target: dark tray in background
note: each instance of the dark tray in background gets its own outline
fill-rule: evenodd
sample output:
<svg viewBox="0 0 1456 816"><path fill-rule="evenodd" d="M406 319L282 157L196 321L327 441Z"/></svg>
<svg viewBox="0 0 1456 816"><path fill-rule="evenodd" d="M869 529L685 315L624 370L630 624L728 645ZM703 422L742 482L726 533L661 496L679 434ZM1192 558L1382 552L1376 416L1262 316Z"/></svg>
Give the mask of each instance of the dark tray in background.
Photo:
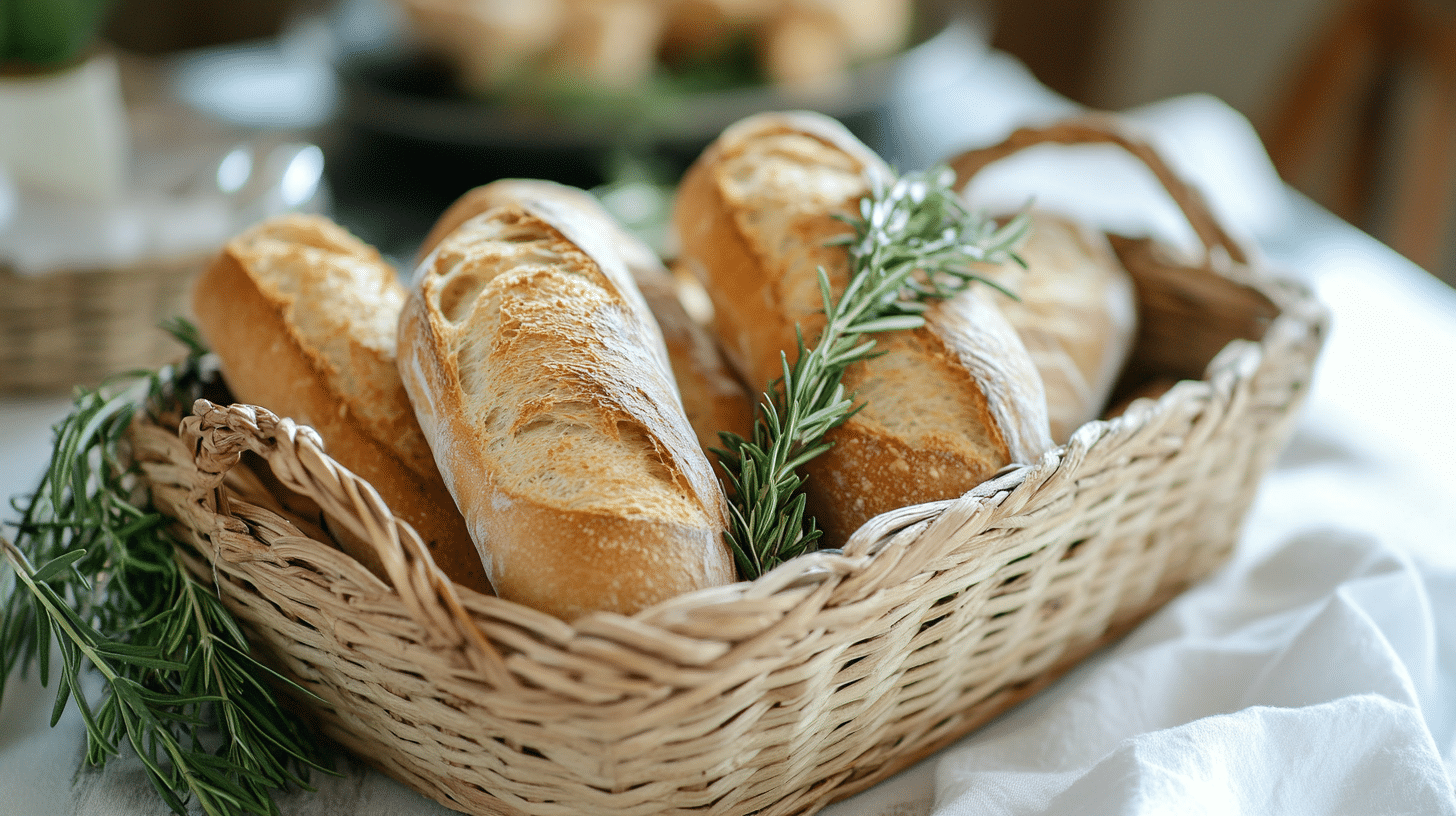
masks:
<svg viewBox="0 0 1456 816"><path fill-rule="evenodd" d="M952 15L929 2L920 10L909 48L894 56L853 67L847 91L830 98L813 98L755 85L654 99L649 116L634 110L608 111L603 115L567 114L544 105L494 103L458 93L448 69L418 54L354 55L339 64L340 109L329 147L328 175L339 220L398 260L408 259L436 216L464 191L502 177L544 178L588 189L610 180L608 167L625 153L651 167L660 181L671 184L726 126L757 111L809 108L834 116L872 147L883 150L878 125L897 70L917 51L945 32Z"/></svg>

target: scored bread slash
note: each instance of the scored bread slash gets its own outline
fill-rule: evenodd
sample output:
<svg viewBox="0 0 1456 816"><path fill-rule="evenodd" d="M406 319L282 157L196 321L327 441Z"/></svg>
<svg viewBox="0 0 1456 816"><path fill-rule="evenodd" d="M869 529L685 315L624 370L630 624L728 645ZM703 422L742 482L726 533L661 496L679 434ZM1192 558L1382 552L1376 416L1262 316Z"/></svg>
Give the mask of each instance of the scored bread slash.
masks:
<svg viewBox="0 0 1456 816"><path fill-rule="evenodd" d="M394 270L376 251L324 217L289 214L266 221L229 241L195 284L192 304L201 331L220 360L225 380L237 401L258 405L316 429L325 442L329 455L374 486L389 507L420 534L437 565L456 582L485 593L491 591L461 515L455 509L404 391L395 360L397 321L406 294ZM385 574L374 549L337 526L332 532L345 550L380 576Z"/></svg>
<svg viewBox="0 0 1456 816"><path fill-rule="evenodd" d="M502 179L473 189L464 194L439 217L418 252L421 260L448 234L473 217L501 205L530 198L550 200L576 210L605 229L661 331L669 363L685 413L698 438L700 446L713 459L712 449L722 446L718 432L726 431L745 436L752 434L753 404L742 384L734 377L710 333L689 315L679 297L678 282L666 268L651 247L619 225L591 193L551 181L530 179Z"/></svg>
<svg viewBox="0 0 1456 816"><path fill-rule="evenodd" d="M466 220L440 241L418 267L400 322L400 370L439 467L468 525L498 595L569 620L595 609L629 614L686 591L733 582L732 560L722 537L727 517L726 501L677 399L661 338L602 221L560 202L526 197Z"/></svg>

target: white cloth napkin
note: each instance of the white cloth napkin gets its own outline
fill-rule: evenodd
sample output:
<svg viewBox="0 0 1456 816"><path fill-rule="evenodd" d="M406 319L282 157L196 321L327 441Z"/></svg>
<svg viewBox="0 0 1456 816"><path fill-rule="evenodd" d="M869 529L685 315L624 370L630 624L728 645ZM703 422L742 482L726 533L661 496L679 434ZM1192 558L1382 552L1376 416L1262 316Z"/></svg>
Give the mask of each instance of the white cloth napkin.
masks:
<svg viewBox="0 0 1456 816"><path fill-rule="evenodd" d="M1449 749L1448 724L1456 646L1456 574L1433 569L1374 536L1316 520L1286 536L1267 554L1251 555L1166 608L1103 658L942 757L936 773L937 814L1301 814L1456 814L1456 800L1432 727L1439 724ZM1339 499L1344 489L1362 490L1356 472L1340 478L1330 463L1296 467L1265 493L1256 523L1268 523L1285 494L1318 488L1326 499Z"/></svg>

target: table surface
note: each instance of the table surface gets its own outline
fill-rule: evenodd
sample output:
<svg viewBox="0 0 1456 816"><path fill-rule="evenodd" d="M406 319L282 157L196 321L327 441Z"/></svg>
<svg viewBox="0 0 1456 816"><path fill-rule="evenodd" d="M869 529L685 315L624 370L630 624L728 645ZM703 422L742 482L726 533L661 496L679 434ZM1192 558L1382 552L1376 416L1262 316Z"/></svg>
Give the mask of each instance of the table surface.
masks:
<svg viewBox="0 0 1456 816"><path fill-rule="evenodd" d="M1225 206L1258 217L1242 225L1262 249L1271 268L1281 269L1311 285L1333 311L1335 327L1313 388L1306 430L1315 422L1326 437L1331 426L1361 437L1364 450L1375 450L1411 487L1407 497L1423 530L1456 529L1456 425L1448 422L1456 363L1456 294L1383 246L1276 183L1276 193L1249 194ZM31 679L9 679L0 728L0 816L60 813L161 813L164 809L148 791L135 761L118 761L103 771L79 770L84 732L72 709L53 730L47 724L52 694ZM34 483L50 453L49 426L64 413L70 401L64 398L0 399L0 496L24 494ZM287 795L279 800L287 816L318 813L423 814L448 812L386 778L346 761L343 777L320 779L320 793ZM873 789L824 810L832 816L910 816L953 805L944 759L979 738L973 734L966 742L927 759ZM1062 109L1022 79L1014 99L1040 98L1040 105L1002 104L997 122L978 125L994 130L1032 111L1044 114ZM932 156L946 142L975 140L968 127L932 136L906 148L907 166L915 166L916 151ZM1066 678L1038 696L1049 706L1075 690L1079 678ZM1232 161L1221 171L1203 169L1209 186L1219 188L1218 176L1237 176ZM1003 73L1015 70L999 63L981 66L1003 84L1015 86ZM1412 545L1426 557L1450 564L1451 554L1441 549ZM899 109L902 127L916 126L914 105ZM1430 350L1428 355L1403 353L1411 343ZM1449 764L1452 749L1448 739L1439 749ZM1409 539L1428 542L1430 534L1419 531ZM7 506L0 519L12 520L15 513ZM1402 396L1392 401L1392 387Z"/></svg>

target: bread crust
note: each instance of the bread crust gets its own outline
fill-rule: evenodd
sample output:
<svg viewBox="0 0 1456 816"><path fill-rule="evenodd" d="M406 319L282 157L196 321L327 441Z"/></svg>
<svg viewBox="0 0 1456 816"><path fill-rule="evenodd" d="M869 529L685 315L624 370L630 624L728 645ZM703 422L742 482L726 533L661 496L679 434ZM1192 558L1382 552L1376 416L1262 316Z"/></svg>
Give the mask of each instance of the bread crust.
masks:
<svg viewBox="0 0 1456 816"><path fill-rule="evenodd" d="M393 324L404 293L393 271L377 253L325 219L314 216L287 216L258 225L228 243L195 283L192 302L198 326L221 361L224 377L237 400L262 406L318 430L333 458L372 484L391 511L414 526L440 568L458 584L489 593L484 568L430 454L399 379L393 351L394 333L376 337L372 327ZM333 287L329 305L295 292L282 291L270 275L294 279L283 288L311 287L336 264L348 264L363 287ZM385 573L372 547L336 526L333 532L343 548L379 576ZM302 309L328 308L325 331L301 329Z"/></svg>
<svg viewBox="0 0 1456 816"><path fill-rule="evenodd" d="M985 274L1018 296L1016 300L998 292L990 296L1027 348L1045 386L1052 440L1063 444L1079 426L1101 415L1136 337L1136 297L1131 277L1115 256L1105 237L1053 212L1032 211L1032 229L1025 244L1018 252L1026 266L1008 262L985 270Z"/></svg>
<svg viewBox="0 0 1456 816"><path fill-rule="evenodd" d="M417 270L400 322L400 371L447 484L463 511L497 594L568 620L596 609L629 614L683 592L733 581L732 560L722 536L727 520L726 502L675 396L660 340L604 225L562 203L538 198L499 206L463 222L431 251Z"/></svg>
<svg viewBox="0 0 1456 816"><path fill-rule="evenodd" d="M421 260L447 235L469 219L495 207L533 199L552 200L581 211L583 215L608 226L614 247L621 257L662 333L669 364L685 412L703 450L712 458L711 449L723 447L718 432L730 432L747 437L752 432L753 404L746 390L730 370L711 334L688 315L679 297L676 280L650 247L615 223L593 196L579 189L544 180L502 179L467 191L439 217L422 245L418 256Z"/></svg>
<svg viewBox="0 0 1456 816"><path fill-rule="evenodd" d="M839 546L869 518L894 508L960 496L1010 462L1032 462L1051 446L1041 383L1023 345L998 311L981 293L970 291L928 310L926 328L876 336L882 355L845 371L845 386L866 403L860 412L828 435L834 447L807 466L809 502L830 546ZM715 307L714 328L730 361L749 383L766 383L780 375L779 353L794 353L796 321L811 344L824 325L815 269L822 266L836 291L848 281L848 252L824 244L849 230L836 216L857 215L859 199L889 173L882 161L836 122L815 113L777 113L752 116L727 129L687 172L679 188L674 217L689 268L699 272Z"/></svg>

